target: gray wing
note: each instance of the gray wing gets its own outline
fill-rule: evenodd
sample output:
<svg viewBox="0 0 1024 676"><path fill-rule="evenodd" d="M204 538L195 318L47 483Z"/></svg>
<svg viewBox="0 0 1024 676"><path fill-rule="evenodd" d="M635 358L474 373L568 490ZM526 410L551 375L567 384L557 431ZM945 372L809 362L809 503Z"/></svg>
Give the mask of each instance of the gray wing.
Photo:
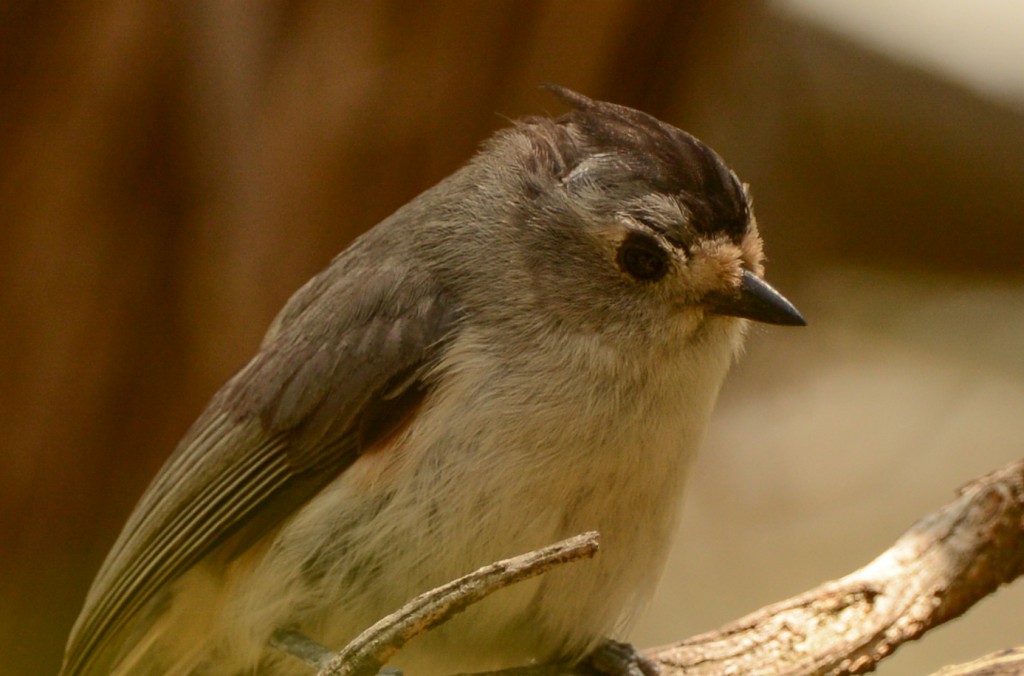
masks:
<svg viewBox="0 0 1024 676"><path fill-rule="evenodd" d="M370 269L343 255L293 297L275 322L256 357L218 392L144 494L97 576L69 639L62 674L78 674L110 658L131 622L156 595L191 566L231 537L231 548L245 547L344 471L368 445L385 435L413 408L429 386L423 379L456 320L456 306L427 274L391 260Z"/></svg>

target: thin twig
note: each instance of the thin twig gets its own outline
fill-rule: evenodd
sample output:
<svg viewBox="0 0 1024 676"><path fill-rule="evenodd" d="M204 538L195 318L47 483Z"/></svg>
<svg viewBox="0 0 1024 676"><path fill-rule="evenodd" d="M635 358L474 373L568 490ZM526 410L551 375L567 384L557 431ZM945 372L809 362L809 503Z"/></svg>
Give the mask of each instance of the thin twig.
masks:
<svg viewBox="0 0 1024 676"><path fill-rule="evenodd" d="M318 676L357 676L376 674L384 663L409 640L444 622L497 590L543 573L555 566L594 556L599 546L597 532L588 532L535 551L491 564L461 578L418 596L396 612L384 618L362 633L321 668Z"/></svg>
<svg viewBox="0 0 1024 676"><path fill-rule="evenodd" d="M1024 672L1024 645L992 653L967 663L945 666L931 676L1018 676Z"/></svg>

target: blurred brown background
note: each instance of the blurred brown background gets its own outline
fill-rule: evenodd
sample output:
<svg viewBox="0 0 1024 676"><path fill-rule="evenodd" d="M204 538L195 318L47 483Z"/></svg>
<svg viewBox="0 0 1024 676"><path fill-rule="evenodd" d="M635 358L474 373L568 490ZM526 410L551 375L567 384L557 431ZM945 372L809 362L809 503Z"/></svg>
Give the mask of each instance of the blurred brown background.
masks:
<svg viewBox="0 0 1024 676"><path fill-rule="evenodd" d="M0 493L0 674L52 674L89 582L140 492L213 391L250 357L273 314L293 291L360 232L457 167L504 118L563 110L538 84L549 81L643 109L693 132L714 146L752 187L771 259L768 275L811 319L807 330L758 329L728 383L692 484L684 525L659 597L633 637L647 646L701 631L864 564L920 515L945 501L959 483L1020 456L1024 405L1024 82L1020 36L1024 17L1012 3L886 2L683 2L647 1L365 2L241 0L183 3L123 2L13 2L0 8ZM1021 589L1012 587L884 664L882 674L920 673L1024 640L1020 622Z"/></svg>

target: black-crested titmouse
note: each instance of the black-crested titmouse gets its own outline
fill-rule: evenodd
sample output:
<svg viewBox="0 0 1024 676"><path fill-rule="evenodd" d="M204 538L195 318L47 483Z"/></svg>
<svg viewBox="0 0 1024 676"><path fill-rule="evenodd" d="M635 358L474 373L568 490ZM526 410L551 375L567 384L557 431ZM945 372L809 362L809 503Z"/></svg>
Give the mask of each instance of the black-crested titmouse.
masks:
<svg viewBox="0 0 1024 676"><path fill-rule="evenodd" d="M93 583L68 643L63 673L185 674L308 673L300 662L266 646L275 629L292 628L335 648L412 597L488 563L588 530L599 530L603 547L596 558L501 591L406 647L395 660L411 674L457 672L549 659L580 660L606 635L620 634L654 589L678 515L687 467L701 441L721 383L742 342L747 321L802 325L798 311L762 280L762 244L745 188L715 153L697 139L644 113L553 88L574 109L559 119L527 118L496 134L468 164L366 233L295 294L271 326L257 355L218 392L146 491Z"/></svg>

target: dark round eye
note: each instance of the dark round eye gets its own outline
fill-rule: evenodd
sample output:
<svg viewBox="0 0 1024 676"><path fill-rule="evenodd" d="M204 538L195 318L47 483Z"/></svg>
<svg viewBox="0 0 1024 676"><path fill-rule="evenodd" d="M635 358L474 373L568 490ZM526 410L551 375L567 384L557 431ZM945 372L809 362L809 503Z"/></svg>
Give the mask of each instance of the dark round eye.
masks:
<svg viewBox="0 0 1024 676"><path fill-rule="evenodd" d="M625 239L618 250L617 261L621 269L634 278L641 281L656 281L662 278L668 272L669 264L668 254L657 241L646 235L631 232Z"/></svg>

